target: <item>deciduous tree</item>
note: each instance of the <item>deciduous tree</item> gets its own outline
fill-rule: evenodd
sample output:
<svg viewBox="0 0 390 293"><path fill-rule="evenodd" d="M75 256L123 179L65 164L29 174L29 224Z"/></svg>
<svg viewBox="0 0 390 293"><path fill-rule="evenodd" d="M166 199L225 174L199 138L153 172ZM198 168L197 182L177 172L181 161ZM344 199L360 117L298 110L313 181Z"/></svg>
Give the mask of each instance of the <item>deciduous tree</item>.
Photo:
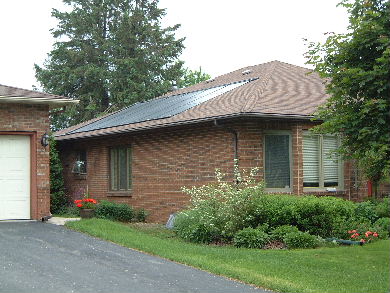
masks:
<svg viewBox="0 0 390 293"><path fill-rule="evenodd" d="M317 127L315 131L327 133L342 133L341 154L346 158L351 158L357 161L367 177L373 181L376 186L379 181L389 175L390 163L390 24L389 1L381 0L345 0L338 4L348 9L349 15L349 21L348 32L344 34L329 34L326 41L322 43L309 42L306 56L309 64L313 64L317 72L327 80L327 91L330 97L327 103L319 109L315 117L325 122Z"/></svg>

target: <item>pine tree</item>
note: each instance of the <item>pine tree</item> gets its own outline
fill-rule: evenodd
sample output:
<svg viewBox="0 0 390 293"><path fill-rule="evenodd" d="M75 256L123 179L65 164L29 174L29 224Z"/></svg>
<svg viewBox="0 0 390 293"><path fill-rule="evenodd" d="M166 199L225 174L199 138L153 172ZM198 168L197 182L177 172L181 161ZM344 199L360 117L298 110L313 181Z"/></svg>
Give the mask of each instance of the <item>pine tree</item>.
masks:
<svg viewBox="0 0 390 293"><path fill-rule="evenodd" d="M166 92L172 88L172 81L178 80L183 75L182 62L177 59L184 47L182 39L176 39L174 34L180 25L162 28L161 21L165 14L165 9L158 8L158 0L62 0L72 9L64 12L53 9L52 14L59 22L57 27L52 30L53 37L57 40L43 67L35 64L36 77L44 91L51 93L79 99L79 105L68 107L65 111L52 113L53 129L63 128L92 118L103 112L118 109L136 102L153 98Z"/></svg>

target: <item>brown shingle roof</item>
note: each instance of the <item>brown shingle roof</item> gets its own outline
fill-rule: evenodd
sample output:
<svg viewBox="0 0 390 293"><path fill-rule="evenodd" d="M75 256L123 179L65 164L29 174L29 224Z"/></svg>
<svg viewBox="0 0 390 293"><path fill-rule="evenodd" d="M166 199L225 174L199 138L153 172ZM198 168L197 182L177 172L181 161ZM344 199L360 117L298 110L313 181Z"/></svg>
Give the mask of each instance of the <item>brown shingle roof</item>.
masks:
<svg viewBox="0 0 390 293"><path fill-rule="evenodd" d="M202 90L247 79L257 79L209 100L171 117L135 123L107 128L75 133L69 133L100 118L94 119L60 131L55 134L58 140L72 139L154 128L162 127L176 124L193 123L219 117L261 116L277 116L310 118L320 104L324 103L327 98L324 82L318 75L305 68L277 61L242 68L217 77L211 81L201 83L166 94L159 98Z"/></svg>
<svg viewBox="0 0 390 293"><path fill-rule="evenodd" d="M13 102L11 101L18 102L38 102L50 104L52 103L61 104L77 103L79 101L68 98L63 96L55 95L37 91L23 89L16 87L8 86L0 84L0 102Z"/></svg>

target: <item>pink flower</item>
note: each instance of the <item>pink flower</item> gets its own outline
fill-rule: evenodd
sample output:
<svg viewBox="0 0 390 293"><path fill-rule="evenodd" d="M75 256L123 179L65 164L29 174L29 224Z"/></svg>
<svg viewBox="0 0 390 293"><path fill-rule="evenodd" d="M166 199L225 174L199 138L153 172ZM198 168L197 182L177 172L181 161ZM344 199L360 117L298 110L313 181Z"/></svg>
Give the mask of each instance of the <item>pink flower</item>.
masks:
<svg viewBox="0 0 390 293"><path fill-rule="evenodd" d="M357 232L357 230L353 230L350 232L355 233Z"/></svg>
<svg viewBox="0 0 390 293"><path fill-rule="evenodd" d="M367 240L361 239L360 238L360 242L365 243L366 241Z"/></svg>
<svg viewBox="0 0 390 293"><path fill-rule="evenodd" d="M373 235L374 237L378 237L378 233L376 232L374 232Z"/></svg>

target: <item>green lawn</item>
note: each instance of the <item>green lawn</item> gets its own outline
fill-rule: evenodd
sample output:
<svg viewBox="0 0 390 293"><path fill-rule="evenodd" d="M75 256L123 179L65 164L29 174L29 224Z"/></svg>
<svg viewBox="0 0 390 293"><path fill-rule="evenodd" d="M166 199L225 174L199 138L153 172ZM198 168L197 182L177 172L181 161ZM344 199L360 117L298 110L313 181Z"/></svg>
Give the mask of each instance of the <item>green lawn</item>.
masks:
<svg viewBox="0 0 390 293"><path fill-rule="evenodd" d="M389 292L389 274L390 240L384 240L363 246L312 249L302 250L255 250L230 247L210 246L187 243L175 237L173 233L156 226L123 224L101 219L92 219L66 223L68 227L118 244L126 247L133 248L205 270L217 274L222 275L262 287L284 292L349 292L354 293L363 292L370 293Z"/></svg>

